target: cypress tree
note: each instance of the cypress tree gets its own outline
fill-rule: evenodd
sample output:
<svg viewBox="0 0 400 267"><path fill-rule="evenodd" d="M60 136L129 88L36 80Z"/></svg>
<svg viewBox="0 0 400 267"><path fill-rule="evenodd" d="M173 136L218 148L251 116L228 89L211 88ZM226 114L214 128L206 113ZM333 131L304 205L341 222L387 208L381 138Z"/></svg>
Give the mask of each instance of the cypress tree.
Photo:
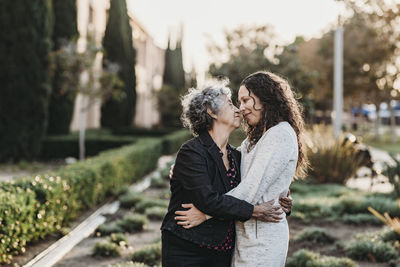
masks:
<svg viewBox="0 0 400 267"><path fill-rule="evenodd" d="M68 90L62 89L63 79L63 72L70 71L60 62L56 61L54 64L54 68L52 84L52 89L49 106L48 134L68 134L72 118L77 88L68 88ZM68 42L75 42L78 36L77 21L77 13L76 0L53 0L53 10L54 20L53 33L52 37L55 52Z"/></svg>
<svg viewBox="0 0 400 267"><path fill-rule="evenodd" d="M103 63L103 67L110 63L114 63L118 64L120 69L118 75L123 83L122 93L118 99L109 96L104 99L101 110L101 126L114 129L122 127L128 127L132 125L135 112L136 98L136 88L135 61L136 53L133 46L132 35L132 30L130 24L130 20L127 11L126 0L111 0L110 3L109 17L107 22L105 34L103 41L104 52Z"/></svg>
<svg viewBox="0 0 400 267"><path fill-rule="evenodd" d="M18 1L0 1L0 82L1 86L0 97L0 161L13 160L18 160L22 158L30 159L40 152L41 140L45 132L48 112L48 102L50 91L49 66L49 53L51 49L51 0L20 0Z"/></svg>
<svg viewBox="0 0 400 267"><path fill-rule="evenodd" d="M180 117L182 110L180 103L180 95L185 91L185 73L183 67L182 44L182 38L180 37L176 44L175 50L171 50L170 41L170 37L168 40L168 46L165 52L165 64L163 78L163 86L157 95L158 102L158 106L161 116L161 122L164 127L181 127Z"/></svg>
<svg viewBox="0 0 400 267"><path fill-rule="evenodd" d="M174 80L173 75L174 77L173 70L174 72L173 67L171 61L173 58L173 52L171 49L171 44L170 35L168 38L168 43L167 48L165 51L164 62L165 65L163 75L163 83L166 84L170 84L168 85L174 84Z"/></svg>
<svg viewBox="0 0 400 267"><path fill-rule="evenodd" d="M173 78L174 82L173 84L176 88L178 92L179 93L180 93L184 90L185 84L185 72L183 66L182 44L182 42L181 37L177 42L175 50L173 52L173 67L174 65L173 72L174 76Z"/></svg>

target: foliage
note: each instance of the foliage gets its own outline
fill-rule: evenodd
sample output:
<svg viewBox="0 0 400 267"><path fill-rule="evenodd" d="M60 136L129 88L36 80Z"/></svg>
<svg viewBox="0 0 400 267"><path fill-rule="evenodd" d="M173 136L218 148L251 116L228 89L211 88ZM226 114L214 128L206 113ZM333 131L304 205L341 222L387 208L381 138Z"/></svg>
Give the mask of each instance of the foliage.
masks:
<svg viewBox="0 0 400 267"><path fill-rule="evenodd" d="M301 249L295 253L292 257L288 258L286 264L287 267L310 267L308 266L317 267L355 267L356 263L351 260L347 258L340 258L325 256L321 256L320 254L312 252L307 250Z"/></svg>
<svg viewBox="0 0 400 267"><path fill-rule="evenodd" d="M388 213L387 210L380 212L384 212L384 214L383 216L375 209L371 207L375 207L375 208L377 207L372 205L368 207L368 210L380 220L388 226L394 231L398 234L400 235L400 221L399 217L397 217L391 218ZM399 208L400 206L400 200L399 198L398 202ZM399 216L400 216L400 215L396 215Z"/></svg>
<svg viewBox="0 0 400 267"><path fill-rule="evenodd" d="M275 56L277 53L278 47L274 45L273 41L276 35L271 26L268 25L264 26L253 27L249 26L241 26L233 30L224 32L225 43L222 47L214 42L208 47L211 57L215 61L209 65L209 73L214 77L222 76L229 78L232 91L232 99L236 102L240 83L246 76L256 71L263 70L270 70L276 61Z"/></svg>
<svg viewBox="0 0 400 267"><path fill-rule="evenodd" d="M116 233L122 233L123 231L123 229L115 223L111 223L109 224L101 224L100 227L99 225L95 231L96 235L97 236L107 236Z"/></svg>
<svg viewBox="0 0 400 267"><path fill-rule="evenodd" d="M163 149L163 138L144 138L135 144L104 152L97 156L84 161L75 163L43 175L18 179L11 182L0 182L0 241L0 263L9 262L13 255L24 252L26 243L42 238L51 233L57 232L73 218L77 217L83 211L100 203L109 195L128 184L138 181L145 174L154 169ZM188 136L176 136L176 138L184 138L179 142L183 143Z"/></svg>
<svg viewBox="0 0 400 267"><path fill-rule="evenodd" d="M123 230L131 233L133 232L137 232L142 231L146 228L148 224L148 220L146 216L140 214L128 213L122 218L124 219L119 220L116 222L118 226L122 228Z"/></svg>
<svg viewBox="0 0 400 267"><path fill-rule="evenodd" d="M228 143L233 146L238 147L241 145L242 141L246 138L246 134L244 130L241 128L238 129L232 132L229 138L229 142Z"/></svg>
<svg viewBox="0 0 400 267"><path fill-rule="evenodd" d="M51 0L33 1L26 0L17 2L11 1L1 1L0 8L0 38L1 42L0 49L0 59L1 63L0 72L1 93L0 100L0 112L1 116L0 123L0 162L12 160L31 159L40 152L41 141L46 131L48 116L48 105L51 86L49 71L50 61L49 54L51 50Z"/></svg>
<svg viewBox="0 0 400 267"><path fill-rule="evenodd" d="M67 0L65 1L53 1L53 8L54 20L52 40L53 42L53 51L56 51L53 64L52 79L52 87L49 106L49 115L47 133L52 134L65 134L69 133L69 129L72 118L75 98L77 89L73 90L65 90L63 84L65 81L65 72L71 71L74 73L75 86L76 88L79 81L79 74L73 72L66 63L68 59L62 57L62 47L71 42L75 43L78 35L77 22L77 15L76 0Z"/></svg>
<svg viewBox="0 0 400 267"><path fill-rule="evenodd" d="M119 256L121 255L121 251L120 247L116 244L112 242L108 241L100 241L96 243L94 248L93 250L93 254L94 256L113 257Z"/></svg>
<svg viewBox="0 0 400 267"><path fill-rule="evenodd" d="M331 243L335 241L335 238L329 234L324 229L316 227L311 227L305 229L296 236L294 240L296 242L301 242L308 241L314 243Z"/></svg>
<svg viewBox="0 0 400 267"><path fill-rule="evenodd" d="M396 202L392 195L381 193L369 193L360 191L355 189L351 189L341 185L335 184L310 184L303 181L296 181L291 186L291 195L293 199L292 217L305 221L309 221L313 219L324 219L330 221L342 221L346 223L361 224L370 224L375 225L379 223L378 220L367 215L368 207L373 206L380 212L388 212L400 217L400 211L397 206Z"/></svg>
<svg viewBox="0 0 400 267"><path fill-rule="evenodd" d="M165 127L181 127L180 117L182 112L182 109L180 101L180 97L185 91L186 82L185 81L185 72L183 68L182 41L182 31L173 50L171 47L170 38L168 41L168 46L165 52L165 63L163 77L163 86L156 94L158 107L161 117L161 124Z"/></svg>
<svg viewBox="0 0 400 267"><path fill-rule="evenodd" d="M364 151L361 151L362 147L346 136L342 136L338 139L334 138L327 133L327 129L320 126L314 126L310 133L308 145L307 155L310 162L310 168L308 172L311 177L318 183L336 183L345 184L349 178L353 177L361 166L368 164Z"/></svg>
<svg viewBox="0 0 400 267"><path fill-rule="evenodd" d="M133 253L131 258L133 261L142 262L148 265L154 265L158 263L161 259L161 241L157 243L148 245L148 246Z"/></svg>
<svg viewBox="0 0 400 267"><path fill-rule="evenodd" d="M304 109L304 114L306 118L310 118L315 113L314 100L311 98L314 98L314 92L317 88L315 86L317 75L317 71L310 71L303 62L302 58L299 55L299 47L305 42L304 38L300 37L296 37L294 42L284 47L281 53L276 56L279 62L278 64L273 66L272 71L279 73L283 77L288 80L294 92L296 97L302 105Z"/></svg>
<svg viewBox="0 0 400 267"><path fill-rule="evenodd" d="M135 205L135 211L140 213L144 213L146 209L154 207L168 208L168 202L163 200L153 199L144 199L140 201Z"/></svg>
<svg viewBox="0 0 400 267"><path fill-rule="evenodd" d="M371 214L363 213L359 213L355 214L345 214L339 219L343 222L347 224L358 225L367 225L365 224L374 225L382 225L382 222L377 218Z"/></svg>
<svg viewBox="0 0 400 267"><path fill-rule="evenodd" d="M163 141L163 148L162 153L166 155L169 155L175 153L180 148L183 143L183 141L185 141L191 138L191 133L187 130L182 130L180 131L176 131L166 136L164 136Z"/></svg>
<svg viewBox="0 0 400 267"><path fill-rule="evenodd" d="M110 242L114 243L119 246L121 247L125 247L128 246L127 239L125 235L121 233L112 233L108 238L107 240Z"/></svg>
<svg viewBox="0 0 400 267"><path fill-rule="evenodd" d="M130 24L130 19L127 12L126 0L112 0L110 4L109 14L103 41L104 52L103 65L107 65L111 63L119 66L118 76L124 85L117 85L113 90L118 90L122 89L123 93L118 100L112 97L113 92L107 95L103 98L103 102L101 110L101 125L106 128L113 128L128 127L132 125L135 112L136 98L136 82L135 69L136 53L133 46L132 35L132 30Z"/></svg>
<svg viewBox="0 0 400 267"><path fill-rule="evenodd" d="M164 188L168 187L168 184L166 180L160 175L154 175L153 177L152 175L150 182L150 186L154 188Z"/></svg>
<svg viewBox="0 0 400 267"><path fill-rule="evenodd" d="M345 245L344 249L347 256L353 259L358 260L363 260L377 262L387 262L393 259L397 259L399 257L399 253L395 247L392 244L384 242L380 240L361 239L359 240L355 240L351 241Z"/></svg>
<svg viewBox="0 0 400 267"><path fill-rule="evenodd" d="M126 208L130 208L134 207L137 203L141 201L143 198L141 194L137 192L128 191L128 192L124 194L119 197L120 205L121 207Z"/></svg>
<svg viewBox="0 0 400 267"><path fill-rule="evenodd" d="M43 139L42 146L42 150L39 156L42 159L56 159L70 157L79 158L79 137L76 135L57 135L53 136L48 136ZM122 137L107 135L102 136L96 136L92 137L90 136L85 137L85 152L86 156L93 156L98 154L102 151L114 148L121 147L121 146L131 144L137 141L138 138L126 136Z"/></svg>
<svg viewBox="0 0 400 267"><path fill-rule="evenodd" d="M391 164L385 162L385 167L383 173L387 178L388 176L389 181L393 186L394 187L394 191L399 198L400 196L400 161L399 157L391 153L391 157L394 162L395 163Z"/></svg>
<svg viewBox="0 0 400 267"><path fill-rule="evenodd" d="M162 220L166 214L167 212L167 208L160 207L154 206L156 207L151 207L146 209L145 211L145 215L151 220Z"/></svg>

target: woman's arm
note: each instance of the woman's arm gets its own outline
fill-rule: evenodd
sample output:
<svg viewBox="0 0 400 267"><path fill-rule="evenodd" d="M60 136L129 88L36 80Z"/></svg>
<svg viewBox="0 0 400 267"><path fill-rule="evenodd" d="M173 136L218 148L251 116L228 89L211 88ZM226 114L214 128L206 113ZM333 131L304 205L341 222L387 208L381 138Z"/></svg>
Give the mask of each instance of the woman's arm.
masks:
<svg viewBox="0 0 400 267"><path fill-rule="evenodd" d="M183 186L192 203L201 211L212 216L217 216L224 219L245 221L251 218L254 209L253 205L245 201L233 197L218 193L213 187L211 183L211 177L209 177L206 158L194 148L189 146L183 146L178 154L171 183L178 182Z"/></svg>
<svg viewBox="0 0 400 267"><path fill-rule="evenodd" d="M262 195L266 192L268 187L274 182L288 165L293 153L297 147L297 142L287 128L271 128L266 134L263 140L259 141L263 143L258 144L255 152L256 154L248 169L249 171L242 177L242 181L238 186L231 190L226 194L246 201L250 203L255 204L261 200Z"/></svg>

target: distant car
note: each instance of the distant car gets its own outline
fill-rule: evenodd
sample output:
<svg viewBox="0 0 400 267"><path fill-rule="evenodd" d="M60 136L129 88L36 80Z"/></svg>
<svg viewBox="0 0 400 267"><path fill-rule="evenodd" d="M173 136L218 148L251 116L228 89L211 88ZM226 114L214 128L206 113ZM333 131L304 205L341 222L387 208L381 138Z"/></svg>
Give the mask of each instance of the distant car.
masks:
<svg viewBox="0 0 400 267"><path fill-rule="evenodd" d="M362 106L362 114L368 117L368 119L375 121L377 117L376 111L376 108L374 104L365 104L363 105ZM388 108L388 104L384 102L383 101L380 105L379 115L382 120L383 125L384 124L389 124L390 118L390 112ZM392 99L391 104L394 110L395 120L396 118L396 124L400 124L400 101L393 100Z"/></svg>

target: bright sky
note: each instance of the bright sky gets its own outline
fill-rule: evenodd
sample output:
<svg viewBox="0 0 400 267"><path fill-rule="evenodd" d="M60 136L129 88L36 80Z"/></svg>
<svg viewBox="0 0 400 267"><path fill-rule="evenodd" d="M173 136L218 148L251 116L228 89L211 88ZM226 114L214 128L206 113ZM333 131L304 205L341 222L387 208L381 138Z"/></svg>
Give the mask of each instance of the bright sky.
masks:
<svg viewBox="0 0 400 267"><path fill-rule="evenodd" d="M218 43L222 43L224 29L233 29L239 25L262 25L269 24L273 26L281 44L292 42L297 35L301 35L307 38L318 37L332 24L337 22L338 13L343 13L344 8L342 4L332 0L211 0L203 0L199 1L189 0L127 0L128 8L138 19L153 37L156 44L162 48L166 48L169 31L175 33L183 22L184 31L183 46L184 66L186 71L190 71L194 63L196 71L200 74L207 70L211 60L205 46L210 42L210 37Z"/></svg>

